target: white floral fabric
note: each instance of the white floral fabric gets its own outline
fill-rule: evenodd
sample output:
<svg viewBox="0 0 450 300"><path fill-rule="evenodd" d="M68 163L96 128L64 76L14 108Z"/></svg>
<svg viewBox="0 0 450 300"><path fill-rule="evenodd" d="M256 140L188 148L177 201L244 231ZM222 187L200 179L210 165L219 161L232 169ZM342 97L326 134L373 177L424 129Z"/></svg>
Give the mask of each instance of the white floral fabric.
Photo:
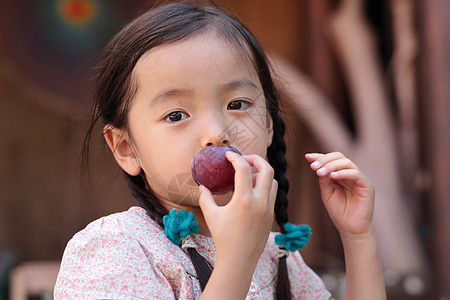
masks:
<svg viewBox="0 0 450 300"><path fill-rule="evenodd" d="M54 299L200 299L201 291L194 267L185 252L167 239L162 228L147 215L143 208L133 207L127 211L114 214L101 218L91 223L71 239L65 249L54 292ZM304 262L298 251L288 256L287 261L293 299L329 299L331 296L320 279ZM265 249L257 265L248 294L246 299L273 299L276 281L278 248L273 241L275 233L271 233ZM193 239L198 246L198 251L214 266L216 251L212 238L194 233Z"/></svg>

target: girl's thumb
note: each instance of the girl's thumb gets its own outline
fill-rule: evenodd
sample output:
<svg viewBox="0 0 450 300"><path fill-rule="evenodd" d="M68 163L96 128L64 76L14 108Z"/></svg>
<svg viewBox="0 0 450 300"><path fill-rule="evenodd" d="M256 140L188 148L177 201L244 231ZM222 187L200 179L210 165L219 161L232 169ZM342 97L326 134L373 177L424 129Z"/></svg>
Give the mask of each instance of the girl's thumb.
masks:
<svg viewBox="0 0 450 300"><path fill-rule="evenodd" d="M323 200L327 200L333 193L334 191L334 187L332 182L329 176L324 176L319 178L319 183L321 194Z"/></svg>
<svg viewBox="0 0 450 300"><path fill-rule="evenodd" d="M203 212L204 215L216 207L217 207L217 205L214 200L213 196L210 190L206 187L202 185L199 188L200 191L199 202L200 207Z"/></svg>

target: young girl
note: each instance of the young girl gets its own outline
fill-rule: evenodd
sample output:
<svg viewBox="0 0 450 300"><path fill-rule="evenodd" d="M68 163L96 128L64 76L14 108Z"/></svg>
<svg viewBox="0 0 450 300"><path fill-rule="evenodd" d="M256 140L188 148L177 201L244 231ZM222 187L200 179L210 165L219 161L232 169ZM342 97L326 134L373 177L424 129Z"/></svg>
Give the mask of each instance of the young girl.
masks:
<svg viewBox="0 0 450 300"><path fill-rule="evenodd" d="M288 224L287 209L288 182L285 173L286 168L284 135L285 125L280 115L278 99L266 57L255 39L242 24L219 9L182 3L159 6L145 13L127 26L106 46L99 72L97 91L92 121L85 143L86 149L96 124L100 120L104 126L104 136L117 162L126 174L131 191L140 205L95 221L73 237L65 251L55 289L55 299L259 299L330 299L331 295L317 276L305 264L297 250L304 245L309 234L308 228ZM381 269L371 222L373 210L374 192L372 185L351 161L339 153L307 154L306 158L319 177L323 201L341 236L345 251L347 280L346 299L381 299L385 298ZM214 145L229 145L239 150L243 155L227 152L227 158L235 169L235 187L233 192L220 196L214 195L205 187L195 188L192 178L184 185L173 187L173 181L190 173L194 156L200 149ZM274 218L283 234L270 233ZM184 223L181 234L175 227Z"/></svg>

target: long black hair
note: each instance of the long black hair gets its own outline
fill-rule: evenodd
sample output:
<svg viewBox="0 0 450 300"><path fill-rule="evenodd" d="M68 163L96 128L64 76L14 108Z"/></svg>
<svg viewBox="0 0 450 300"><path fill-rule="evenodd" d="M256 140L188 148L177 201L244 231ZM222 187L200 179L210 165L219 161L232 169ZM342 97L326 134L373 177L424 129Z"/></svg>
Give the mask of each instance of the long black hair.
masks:
<svg viewBox="0 0 450 300"><path fill-rule="evenodd" d="M183 40L211 29L215 30L241 53L248 56L251 60L259 77L266 101L266 106L273 123L273 140L267 151L268 160L275 172L275 178L278 182L278 190L275 205L275 218L283 233L285 224L288 220L287 209L287 194L289 186L286 176L286 147L284 139L285 123L280 115L279 96L273 82L269 62L261 47L249 30L236 18L216 7L198 5L183 2L167 4L149 10L124 27L108 44L102 52L102 58L98 68L94 101L94 107L84 144L84 154L88 157L90 141L98 122L117 128L126 128L128 123L127 116L136 88L132 78L132 72L140 57L149 50L159 45L172 43ZM125 173L129 183L129 188L141 207L145 209L150 217L163 227L162 217L169 212L152 191L146 179L146 174L142 171L137 177ZM279 261L276 299L291 299L291 294L285 255ZM192 248L189 252L203 291L212 272L212 266Z"/></svg>

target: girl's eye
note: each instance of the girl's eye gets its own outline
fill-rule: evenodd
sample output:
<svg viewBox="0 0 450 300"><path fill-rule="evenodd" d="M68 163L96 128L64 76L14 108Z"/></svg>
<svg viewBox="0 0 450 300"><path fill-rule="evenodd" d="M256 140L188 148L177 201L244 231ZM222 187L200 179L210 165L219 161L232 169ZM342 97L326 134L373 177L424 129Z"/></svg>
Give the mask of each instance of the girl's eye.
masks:
<svg viewBox="0 0 450 300"><path fill-rule="evenodd" d="M244 110L251 106L251 102L250 102L246 100L238 99L240 100L234 100L230 102L227 106L227 109L230 110Z"/></svg>
<svg viewBox="0 0 450 300"><path fill-rule="evenodd" d="M178 122L182 120L187 118L189 116L185 113L180 111L174 111L167 115L164 119L169 122L173 123Z"/></svg>

